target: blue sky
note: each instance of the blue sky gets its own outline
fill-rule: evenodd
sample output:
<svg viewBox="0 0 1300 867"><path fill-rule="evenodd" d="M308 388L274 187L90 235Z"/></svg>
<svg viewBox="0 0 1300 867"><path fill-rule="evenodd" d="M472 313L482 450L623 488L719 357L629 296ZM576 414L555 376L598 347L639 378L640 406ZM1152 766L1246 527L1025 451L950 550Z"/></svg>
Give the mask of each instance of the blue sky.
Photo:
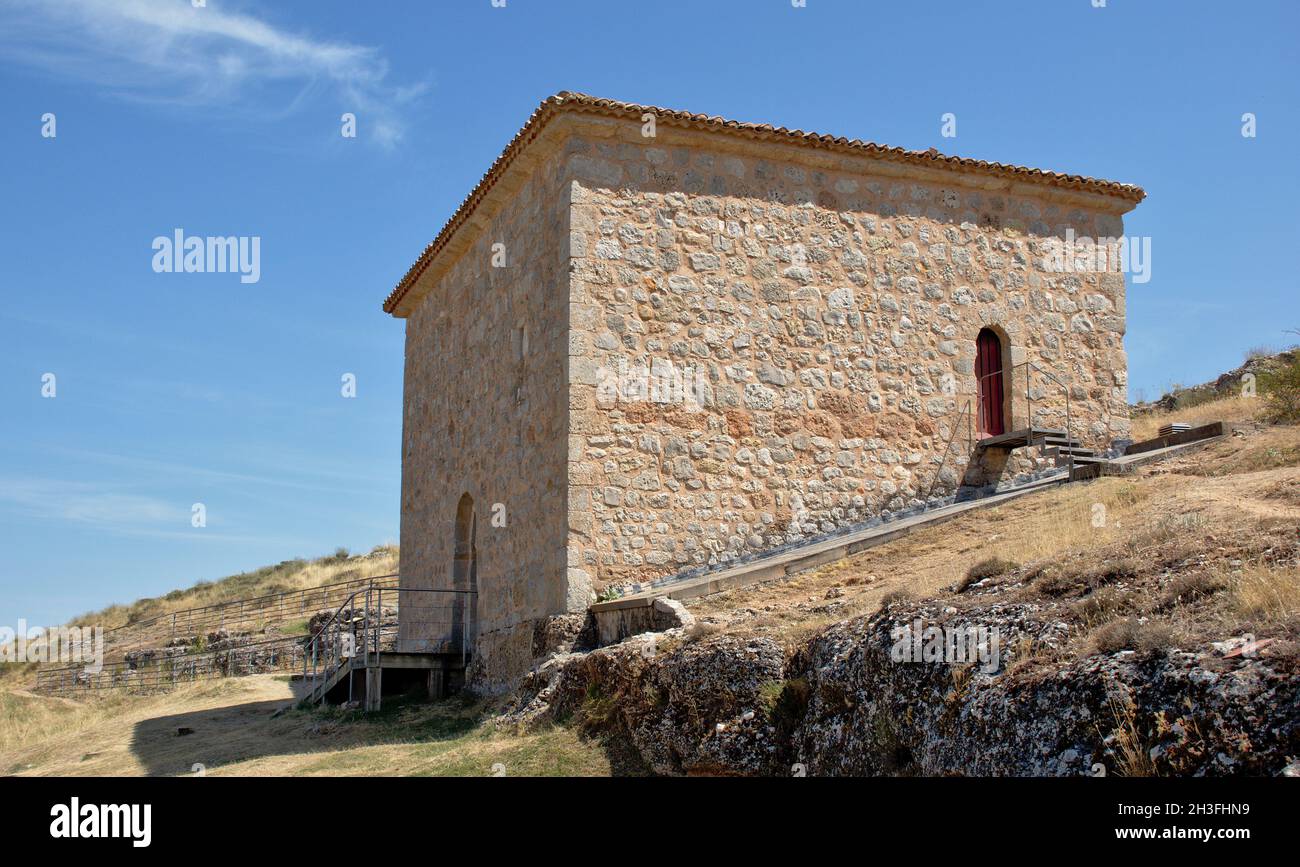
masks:
<svg viewBox="0 0 1300 867"><path fill-rule="evenodd" d="M784 0L510 0L500 9L485 0L277 3L170 0L0 0L0 248L6 267L0 283L0 623L55 623L83 611L291 558L397 540L403 324L380 313L380 302L544 95L567 90L1139 183L1150 195L1126 221L1127 234L1152 238L1152 280L1129 288L1128 347L1134 396L1155 397L1172 382L1200 382L1236 365L1250 346L1289 343L1283 329L1300 327L1293 255L1297 245L1298 7L1296 3L1051 0L905 3L811 0L801 9ZM260 236L261 280L247 285L231 274L154 273L152 240L180 228L193 235ZM341 113L357 115L357 138L340 136ZM940 137L940 117L956 114L957 138ZM1257 137L1241 136L1242 113L1257 115ZM43 374L56 374L57 397L41 397ZM192 504L205 504L207 527L191 527ZM340 396L343 374L356 375L357 397ZM56 137L42 137L44 114L55 114Z"/></svg>

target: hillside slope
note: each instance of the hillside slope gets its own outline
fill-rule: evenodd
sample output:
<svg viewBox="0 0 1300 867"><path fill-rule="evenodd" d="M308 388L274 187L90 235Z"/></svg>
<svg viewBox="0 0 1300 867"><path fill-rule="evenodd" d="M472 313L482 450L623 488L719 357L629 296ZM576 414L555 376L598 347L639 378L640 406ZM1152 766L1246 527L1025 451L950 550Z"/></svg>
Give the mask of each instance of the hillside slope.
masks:
<svg viewBox="0 0 1300 867"><path fill-rule="evenodd" d="M1233 436L1126 478L1107 478L1013 501L796 577L687 602L696 624L587 653L559 653L540 668L509 717L521 722L563 720L591 733L624 738L656 773L703 774L966 774L1278 774L1300 757L1300 428L1240 425ZM897 659L898 636L960 633L972 627L999 637L995 664L941 655Z"/></svg>
<svg viewBox="0 0 1300 867"><path fill-rule="evenodd" d="M592 652L558 647L516 694L501 699L386 702L378 716L334 709L274 712L293 701L290 681L271 674L195 685L161 696L109 695L77 703L11 691L0 697L0 774L182 774L198 761L209 774L787 774L797 765L808 774L1277 774L1300 752L1300 428L1257 425L1228 415L1229 437L1127 477L1075 484L970 514L790 579L689 601L695 627L641 636ZM893 628L919 619L928 624L997 627L1003 635L997 668L962 662L897 663L890 656Z"/></svg>

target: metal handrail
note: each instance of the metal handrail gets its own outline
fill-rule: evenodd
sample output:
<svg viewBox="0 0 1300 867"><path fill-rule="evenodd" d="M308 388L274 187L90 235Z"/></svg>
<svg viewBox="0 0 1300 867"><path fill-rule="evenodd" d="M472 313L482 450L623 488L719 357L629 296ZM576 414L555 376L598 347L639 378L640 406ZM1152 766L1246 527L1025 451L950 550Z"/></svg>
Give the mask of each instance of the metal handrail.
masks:
<svg viewBox="0 0 1300 867"><path fill-rule="evenodd" d="M382 661L382 637L393 632L393 627L384 624L383 592L395 590L400 594L421 592L457 594L461 608L462 623L466 620L465 613L473 610L469 605L470 598L478 596L476 590L433 588L407 588L376 583L354 592L309 639L303 652L303 681L310 684L308 695L314 699L316 692L345 661L361 655L365 669L378 668ZM462 659L467 658L474 616L468 618L471 627L462 626L458 637ZM359 627L354 619L345 624L341 614L357 611L357 599L365 594ZM353 635L351 654L343 654L343 634ZM349 679L349 701L353 685ZM311 659L308 671L308 655Z"/></svg>
<svg viewBox="0 0 1300 867"><path fill-rule="evenodd" d="M293 590L287 590L260 596L240 598L158 614L144 619L104 630L106 638L116 633L140 629L171 619L174 624L185 618L187 628L192 626L196 615L202 616L210 612L219 612L238 607L242 613L245 606L257 607L258 603L276 599L282 600L299 595L307 599L316 594L321 594L327 597L332 589L398 577L397 573L378 575ZM232 623L241 622L242 617L231 619ZM212 624L200 621L200 626Z"/></svg>
<svg viewBox="0 0 1300 867"><path fill-rule="evenodd" d="M1017 364L1012 364L1009 369L1012 398L1012 410L1014 416L1015 380L1017 368L1025 368L1026 387L1025 391L1027 440L1032 443L1036 427L1034 423L1032 390L1029 377L1031 368L1059 386L1065 397L1065 435L1070 476L1073 477L1075 467L1073 447L1071 397L1069 384L1031 360L1028 359ZM976 378L976 389L975 398L979 416L987 420L987 415L982 386L984 380L994 376L1001 376L1008 371L998 370Z"/></svg>
<svg viewBox="0 0 1300 867"><path fill-rule="evenodd" d="M392 580L373 579L362 589L355 590L333 610L327 610L325 621L306 636L279 636L238 644L218 650L194 651L190 648L176 655L161 655L139 663L112 663L88 677L79 665L37 671L35 690L68 693L70 689L145 688L167 688L182 681L221 676L234 676L246 664L254 671L298 668L301 653L301 672L313 691L347 659L361 654L367 667L379 668L386 643L391 649L394 636L400 636L401 623L390 620L384 604L403 609L401 594L421 593L451 596L448 604L425 605L407 599L417 621L424 611L442 611L442 625L448 628L441 653L459 652L463 662L469 657L477 632L476 590L404 588ZM343 634L354 635L355 642L349 651Z"/></svg>
<svg viewBox="0 0 1300 867"><path fill-rule="evenodd" d="M968 453L970 448L969 442L974 433L969 429L972 422L970 414L972 406L972 402L969 398L965 403L962 411L953 425L948 439L945 444L939 466L936 470L924 500L929 501L933 493L934 487L937 482L946 463L946 459L951 449L952 443L961 424L962 417L966 416L968 429Z"/></svg>

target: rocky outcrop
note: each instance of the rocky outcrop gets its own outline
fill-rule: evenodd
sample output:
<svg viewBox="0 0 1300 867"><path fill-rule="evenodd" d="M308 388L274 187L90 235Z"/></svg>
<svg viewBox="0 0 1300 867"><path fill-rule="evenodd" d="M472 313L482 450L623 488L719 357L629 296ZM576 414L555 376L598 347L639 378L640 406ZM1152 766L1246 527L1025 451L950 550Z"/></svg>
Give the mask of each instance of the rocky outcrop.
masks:
<svg viewBox="0 0 1300 867"><path fill-rule="evenodd" d="M1087 656L1074 662L1016 674L1017 657L1065 639L1066 624L1053 619L1051 607L1009 605L980 611L982 627L997 628L1003 648L996 670L979 663L897 662L892 657L894 628L915 618L943 627L944 613L921 606L841 623L811 641L807 651L808 709L795 735L794 751L812 774L1031 775L1174 774L1178 775L1277 774L1300 749L1300 685L1292 673L1274 668L1266 657L1225 659L1212 649L1200 653L1171 649L1142 653L1131 650Z"/></svg>
<svg viewBox="0 0 1300 867"><path fill-rule="evenodd" d="M1300 357L1300 350L1292 349L1272 355L1251 356L1240 367L1222 374L1212 381L1193 386L1176 388L1153 401L1133 404L1130 411L1134 416L1159 411L1170 412L1209 401L1241 394L1243 378L1249 374L1258 377L1274 372Z"/></svg>
<svg viewBox="0 0 1300 867"><path fill-rule="evenodd" d="M556 719L627 740L653 772L662 774L953 775L1278 775L1300 755L1300 683L1291 660L1210 647L1197 651L1171 649L1098 653L1051 664L1027 665L1029 656L1061 646L1071 630L1052 603L1000 603L964 612L938 603L899 602L874 615L837 623L789 652L770 639L722 635L691 642L686 630L644 634L596 651L555 655L529 675L505 721L529 724ZM976 620L988 641L961 661L926 660L927 653L900 660L899 629L918 621L936 629L969 630Z"/></svg>
<svg viewBox="0 0 1300 867"><path fill-rule="evenodd" d="M603 649L554 657L525 679L519 700L506 719L511 722L572 721L590 731L612 732L627 738L651 771L661 774L769 774L780 759L774 728L765 709L773 685L781 682L786 668L785 651L772 640L723 637L691 644L682 629L665 633L647 633Z"/></svg>

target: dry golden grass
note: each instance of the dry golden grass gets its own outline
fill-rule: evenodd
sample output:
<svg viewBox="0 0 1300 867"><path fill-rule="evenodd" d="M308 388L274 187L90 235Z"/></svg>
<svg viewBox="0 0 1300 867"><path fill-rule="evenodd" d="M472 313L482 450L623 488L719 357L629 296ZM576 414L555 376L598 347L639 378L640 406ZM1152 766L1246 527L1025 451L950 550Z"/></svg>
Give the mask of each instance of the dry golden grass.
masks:
<svg viewBox="0 0 1300 867"><path fill-rule="evenodd" d="M1260 617L1243 618L1226 599L1228 582L1178 566L1185 559L1228 563L1246 540L1285 535L1300 526L1300 501L1277 494L1300 482L1300 428L1252 426L1244 437L1229 437L1171 460L1143 467L1132 477L1111 477L1055 488L919 530L899 540L799 575L688 602L690 610L728 632L796 642L834 622L877 611L884 602L901 594L920 599L943 595L964 583L971 569L990 560L1008 561L1040 575L1025 592L1072 599L1081 585L1096 585L1075 613L1085 632L1098 631L1096 644L1108 646L1131 639L1114 620L1149 614L1169 622L1142 630L1142 644L1177 644L1217 630L1258 629ZM1258 587L1245 577L1238 593L1252 611L1275 611L1278 633L1294 622L1293 577L1262 566ZM1111 573L1138 576L1151 583L1138 600L1109 586ZM1160 557L1168 560L1171 576L1149 575ZM1213 596L1213 611L1206 610L1206 599Z"/></svg>
<svg viewBox="0 0 1300 867"><path fill-rule="evenodd" d="M1258 416L1264 406L1258 397L1250 398L1236 396L1203 403L1193 407L1167 412L1148 413L1133 417L1131 421L1131 436L1136 442L1155 438L1163 425L1176 422L1186 423L1194 427L1218 421L1233 422L1251 422Z"/></svg>
<svg viewBox="0 0 1300 867"><path fill-rule="evenodd" d="M128 605L115 605L74 618L69 625L100 625L108 630L176 611L267 595L317 587L350 580L397 573L400 555L396 546L379 546L367 554L352 556L329 556L311 560L289 560L276 565L210 582L201 582L188 589L173 591L161 597L140 599Z"/></svg>
<svg viewBox="0 0 1300 867"><path fill-rule="evenodd" d="M889 597L900 593L919 598L933 595L961 582L972 567L993 557L1021 564L1110 543L1127 536L1142 524L1151 497L1177 484L1171 479L1156 479L1146 483L1109 476L1084 485L1072 485L1049 490L915 532L900 540L789 578L689 601L686 605L699 617L716 619L731 631L759 634L795 642L836 621L875 610ZM829 608L824 594L833 586L845 591Z"/></svg>
<svg viewBox="0 0 1300 867"><path fill-rule="evenodd" d="M169 613L204 606L316 588L360 579L396 574L399 563L398 549L393 546L379 546L367 554L351 556L343 552L314 560L295 560L211 582L202 582L189 589L174 591L162 597L141 599L129 605L114 605L100 611L84 614L70 621L70 626L101 626L105 631L105 657L108 662L119 661L125 651L135 648L160 646L174 635L167 618L153 620ZM271 626L280 635L305 634L307 618L313 611L303 612L290 606L282 619L273 602L264 610L265 616L241 616L228 621L229 627L254 633ZM39 664L0 664L0 688L19 689L32 685ZM218 625L218 612L198 615L199 633ZM348 591L341 588L329 592L329 608L339 603ZM29 645L38 645L41 639L34 639ZM318 604L320 600L310 600L309 604Z"/></svg>
<svg viewBox="0 0 1300 867"><path fill-rule="evenodd" d="M277 674L193 684L163 695L141 696L109 692L86 703L13 693L0 695L0 774L55 776L100 775L187 775L199 763L207 776L340 775L380 776L399 775L470 776L609 775L613 768L602 744L561 726L523 732L498 729L491 724L491 707L454 700L430 703L385 699L385 710L375 715L353 711L289 709L276 718L271 715L296 700L289 680ZM177 736L181 726L193 729L193 734Z"/></svg>
<svg viewBox="0 0 1300 867"><path fill-rule="evenodd" d="M1264 626L1282 623L1295 622L1300 616L1300 567L1294 566L1272 568L1262 565L1256 565L1235 576L1223 579L1232 587L1232 598L1238 612L1244 620Z"/></svg>
<svg viewBox="0 0 1300 867"><path fill-rule="evenodd" d="M1000 532L990 535L987 556L1024 564L1078 549L1104 545L1126 534L1145 513L1145 507L1154 491L1128 479L1105 478L1085 487L1062 487L1037 496L1013 525L999 526Z"/></svg>

